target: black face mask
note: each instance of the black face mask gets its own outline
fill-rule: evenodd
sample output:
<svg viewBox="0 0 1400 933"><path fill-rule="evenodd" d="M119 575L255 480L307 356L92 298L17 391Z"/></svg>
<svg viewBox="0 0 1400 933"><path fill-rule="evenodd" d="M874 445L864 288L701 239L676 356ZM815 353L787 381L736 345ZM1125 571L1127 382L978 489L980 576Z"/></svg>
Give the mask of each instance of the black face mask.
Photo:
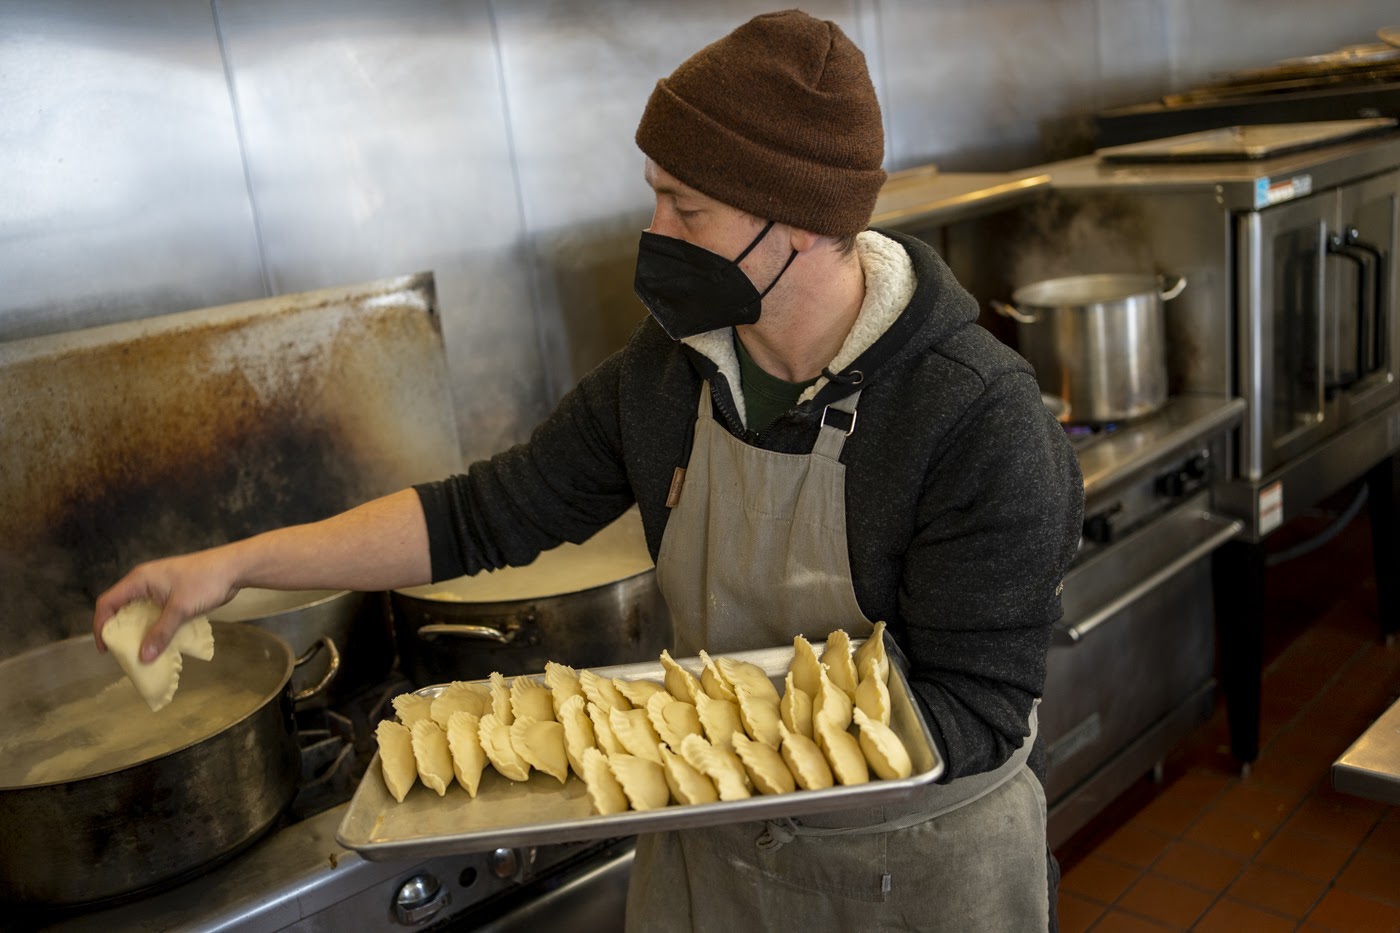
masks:
<svg viewBox="0 0 1400 933"><path fill-rule="evenodd" d="M759 319L762 299L773 288L798 254L795 249L772 282L760 294L738 264L757 246L774 224L771 220L741 254L732 261L689 242L644 231L641 235L634 284L635 293L672 339L678 340L723 327L755 323Z"/></svg>

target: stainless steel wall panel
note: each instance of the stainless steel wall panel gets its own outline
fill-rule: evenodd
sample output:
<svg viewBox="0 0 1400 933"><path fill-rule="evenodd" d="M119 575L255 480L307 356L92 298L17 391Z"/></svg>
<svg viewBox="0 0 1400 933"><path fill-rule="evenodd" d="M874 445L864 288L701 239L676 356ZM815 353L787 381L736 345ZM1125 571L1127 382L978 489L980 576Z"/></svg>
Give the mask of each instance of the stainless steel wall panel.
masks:
<svg viewBox="0 0 1400 933"><path fill-rule="evenodd" d="M142 0L114 4L98 0L9 0L0 14L0 260L0 339L27 337L261 296L265 291L224 68L208 4Z"/></svg>
<svg viewBox="0 0 1400 933"><path fill-rule="evenodd" d="M892 169L932 162L945 169L973 171L1002 170L1040 162L1040 125L1046 119L1091 111L1096 95L1096 38L1093 0L945 0L934 4L916 0L886 0L880 4L880 37L887 88L884 112Z"/></svg>
<svg viewBox="0 0 1400 933"><path fill-rule="evenodd" d="M1335 0L1325 3L1280 4L1264 0L1165 0L1169 14L1169 28L1172 39L1172 90L1180 90L1224 72L1265 65L1284 58L1321 54L1351 44L1377 43L1376 29L1394 23L1400 15L1393 0Z"/></svg>
<svg viewBox="0 0 1400 933"><path fill-rule="evenodd" d="M269 0L220 0L216 7L227 46L255 201L275 292L297 291L387 275L429 270L436 276L465 456L488 455L517 440L548 411L539 329L521 245L523 230L489 4L462 0L416 0L391 4L311 0L290 4Z"/></svg>
<svg viewBox="0 0 1400 933"><path fill-rule="evenodd" d="M655 0L404 0L398 3L319 0L9 0L0 16L0 153L7 179L0 187L0 340L428 269L436 274L464 454L475 458L521 438L575 379L624 340L643 313L630 290L636 237L651 211L632 131L653 83L701 45L772 5L755 0L673 5ZM840 23L866 52L884 108L889 169L936 161L946 169L1016 167L1043 161L1046 128L1087 118L1096 108L1157 95L1217 72L1374 39L1375 27L1393 18L1392 4L1366 0L1283 6L1255 0L816 0L807 10Z"/></svg>
<svg viewBox="0 0 1400 933"><path fill-rule="evenodd" d="M1097 24L1097 79L1096 110L1153 100L1169 87L1171 82L1173 49L1178 45L1175 29L1179 22L1170 15L1170 0L1096 0L1095 9Z"/></svg>

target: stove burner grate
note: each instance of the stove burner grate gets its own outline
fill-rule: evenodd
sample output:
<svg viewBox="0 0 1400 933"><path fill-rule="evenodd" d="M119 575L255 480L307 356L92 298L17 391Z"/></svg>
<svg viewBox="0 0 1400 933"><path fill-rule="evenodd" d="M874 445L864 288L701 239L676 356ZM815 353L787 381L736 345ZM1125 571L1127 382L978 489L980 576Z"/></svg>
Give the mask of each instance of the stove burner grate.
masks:
<svg viewBox="0 0 1400 933"><path fill-rule="evenodd" d="M329 708L300 710L296 713L297 735L301 753L301 779L298 792L285 814L289 822L301 821L350 800L376 751L375 729L380 721L393 715L392 698L413 688L405 678L395 674L389 679Z"/></svg>

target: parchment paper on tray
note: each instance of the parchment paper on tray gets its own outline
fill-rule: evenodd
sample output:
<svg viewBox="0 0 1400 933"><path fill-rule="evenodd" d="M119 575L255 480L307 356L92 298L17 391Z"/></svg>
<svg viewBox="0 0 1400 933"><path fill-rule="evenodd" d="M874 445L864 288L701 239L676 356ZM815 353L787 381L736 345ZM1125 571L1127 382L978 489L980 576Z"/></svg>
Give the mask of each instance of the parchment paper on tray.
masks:
<svg viewBox="0 0 1400 933"><path fill-rule="evenodd" d="M338 842L371 860L418 858L486 850L501 847L606 839L642 833L758 820L877 805L904 799L943 774L944 766L911 693L897 650L891 650L890 676L891 726L909 753L913 767L910 777L822 789L754 796L746 799L601 815L595 812L583 782L572 772L562 786L555 778L534 771L525 782L512 782L488 767L474 800L454 781L443 797L421 785L414 787L400 804L385 787L377 753L353 797L337 833ZM791 646L728 655L762 667L779 689L794 655ZM664 667L658 662L595 668L596 673L610 678L664 680ZM698 677L703 667L698 657L677 660ZM434 697L445 688L437 685L416 692Z"/></svg>

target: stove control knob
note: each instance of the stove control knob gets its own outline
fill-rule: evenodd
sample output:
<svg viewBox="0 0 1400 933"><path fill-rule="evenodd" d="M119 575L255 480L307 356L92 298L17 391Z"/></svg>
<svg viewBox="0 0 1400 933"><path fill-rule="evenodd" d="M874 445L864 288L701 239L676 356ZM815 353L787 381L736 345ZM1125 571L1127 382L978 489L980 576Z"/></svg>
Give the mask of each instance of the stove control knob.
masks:
<svg viewBox="0 0 1400 933"><path fill-rule="evenodd" d="M1114 530L1111 511L1087 517L1084 521L1082 531L1082 538L1098 544L1108 544L1114 539Z"/></svg>
<svg viewBox="0 0 1400 933"><path fill-rule="evenodd" d="M1210 468L1208 454L1196 454L1178 468L1160 477L1157 482L1157 490L1160 495L1173 499L1181 498L1195 490L1209 476Z"/></svg>
<svg viewBox="0 0 1400 933"><path fill-rule="evenodd" d="M408 926L417 925L434 916L448 904L448 892L432 874L421 874L411 878L402 884L395 898L394 912L399 923Z"/></svg>
<svg viewBox="0 0 1400 933"><path fill-rule="evenodd" d="M498 848L491 853L488 858L488 863L492 872L498 877L504 879L510 878L516 874L520 867L520 860L516 851L508 848Z"/></svg>
<svg viewBox="0 0 1400 933"><path fill-rule="evenodd" d="M1157 492L1165 498L1174 499L1182 498L1185 494L1190 478L1186 471L1182 469L1169 472L1158 478L1157 485Z"/></svg>

